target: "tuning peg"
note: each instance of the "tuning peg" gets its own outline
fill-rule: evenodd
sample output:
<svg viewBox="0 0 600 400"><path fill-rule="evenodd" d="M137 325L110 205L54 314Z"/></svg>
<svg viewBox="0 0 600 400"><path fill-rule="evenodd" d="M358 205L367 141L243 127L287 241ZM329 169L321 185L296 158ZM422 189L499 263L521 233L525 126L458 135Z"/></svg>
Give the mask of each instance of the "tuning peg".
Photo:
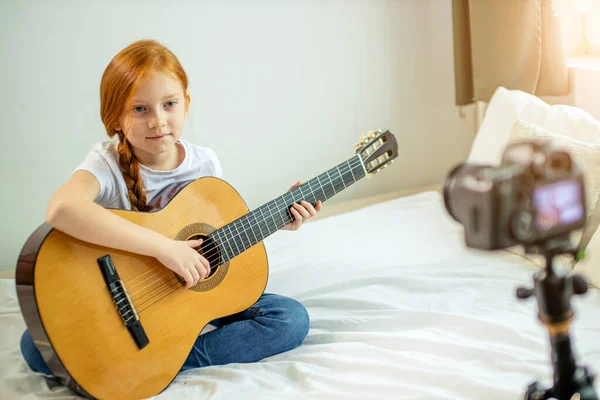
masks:
<svg viewBox="0 0 600 400"><path fill-rule="evenodd" d="M353 147L360 147L364 145L366 140L365 136L363 135L362 134L359 138L359 143L356 143L351 146Z"/></svg>

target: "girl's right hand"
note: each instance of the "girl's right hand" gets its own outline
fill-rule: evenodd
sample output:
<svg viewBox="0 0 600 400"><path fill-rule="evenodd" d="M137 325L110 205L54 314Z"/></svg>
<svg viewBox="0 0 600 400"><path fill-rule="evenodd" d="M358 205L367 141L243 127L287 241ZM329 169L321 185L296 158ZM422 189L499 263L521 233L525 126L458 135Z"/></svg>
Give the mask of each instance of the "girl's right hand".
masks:
<svg viewBox="0 0 600 400"><path fill-rule="evenodd" d="M202 239L197 240L179 241L180 240L167 239L162 245L158 246L155 258L168 268L183 278L186 282L185 288L191 287L203 280L210 274L210 263L193 247L199 247L203 241Z"/></svg>

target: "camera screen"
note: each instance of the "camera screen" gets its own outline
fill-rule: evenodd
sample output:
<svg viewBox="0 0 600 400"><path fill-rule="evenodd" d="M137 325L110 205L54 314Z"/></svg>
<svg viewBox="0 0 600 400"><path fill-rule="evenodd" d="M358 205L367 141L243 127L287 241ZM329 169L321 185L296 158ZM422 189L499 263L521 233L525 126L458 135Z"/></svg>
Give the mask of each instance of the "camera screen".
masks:
<svg viewBox="0 0 600 400"><path fill-rule="evenodd" d="M537 187L534 192L534 205L536 209L536 224L539 229L551 229L559 225L567 225L578 221L584 217L585 210L581 197L580 186L578 180L565 180L542 186Z"/></svg>

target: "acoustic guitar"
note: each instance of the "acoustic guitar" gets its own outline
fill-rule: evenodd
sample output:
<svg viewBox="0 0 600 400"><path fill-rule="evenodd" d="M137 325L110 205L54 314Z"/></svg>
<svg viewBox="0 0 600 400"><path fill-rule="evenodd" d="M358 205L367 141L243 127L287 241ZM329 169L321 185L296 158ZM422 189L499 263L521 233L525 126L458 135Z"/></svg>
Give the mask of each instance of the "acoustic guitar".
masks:
<svg viewBox="0 0 600 400"><path fill-rule="evenodd" d="M353 157L250 212L243 199L232 186L217 178L205 177L166 187L142 212L108 209L123 218L177 240L204 239L197 250L210 262L211 274L186 291L185 281L154 258L91 244L74 238L44 223L30 235L19 256L16 271L17 294L25 322L36 345L53 374L74 392L85 397L103 399L139 399L155 396L168 387L180 370L200 332L211 320L243 311L253 305L265 291L268 274L268 260L263 240L294 219L289 210L294 202L305 200L315 205L318 200L323 202L365 177L369 177L391 164L397 156L397 141L392 133L379 130L361 138Z"/></svg>

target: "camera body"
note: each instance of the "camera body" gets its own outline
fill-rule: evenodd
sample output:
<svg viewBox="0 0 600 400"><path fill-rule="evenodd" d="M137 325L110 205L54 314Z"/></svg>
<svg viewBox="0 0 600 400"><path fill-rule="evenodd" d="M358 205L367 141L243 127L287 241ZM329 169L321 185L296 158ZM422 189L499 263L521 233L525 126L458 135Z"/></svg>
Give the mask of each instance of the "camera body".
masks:
<svg viewBox="0 0 600 400"><path fill-rule="evenodd" d="M567 241L571 231L584 227L586 220L586 206L584 173L578 161L565 150L557 147L548 141L534 139L511 143L506 147L499 166L482 165L461 163L448 174L444 184L443 196L446 209L453 218L464 226L466 246L487 250L501 249L520 244L529 249L547 245L551 241Z"/></svg>

